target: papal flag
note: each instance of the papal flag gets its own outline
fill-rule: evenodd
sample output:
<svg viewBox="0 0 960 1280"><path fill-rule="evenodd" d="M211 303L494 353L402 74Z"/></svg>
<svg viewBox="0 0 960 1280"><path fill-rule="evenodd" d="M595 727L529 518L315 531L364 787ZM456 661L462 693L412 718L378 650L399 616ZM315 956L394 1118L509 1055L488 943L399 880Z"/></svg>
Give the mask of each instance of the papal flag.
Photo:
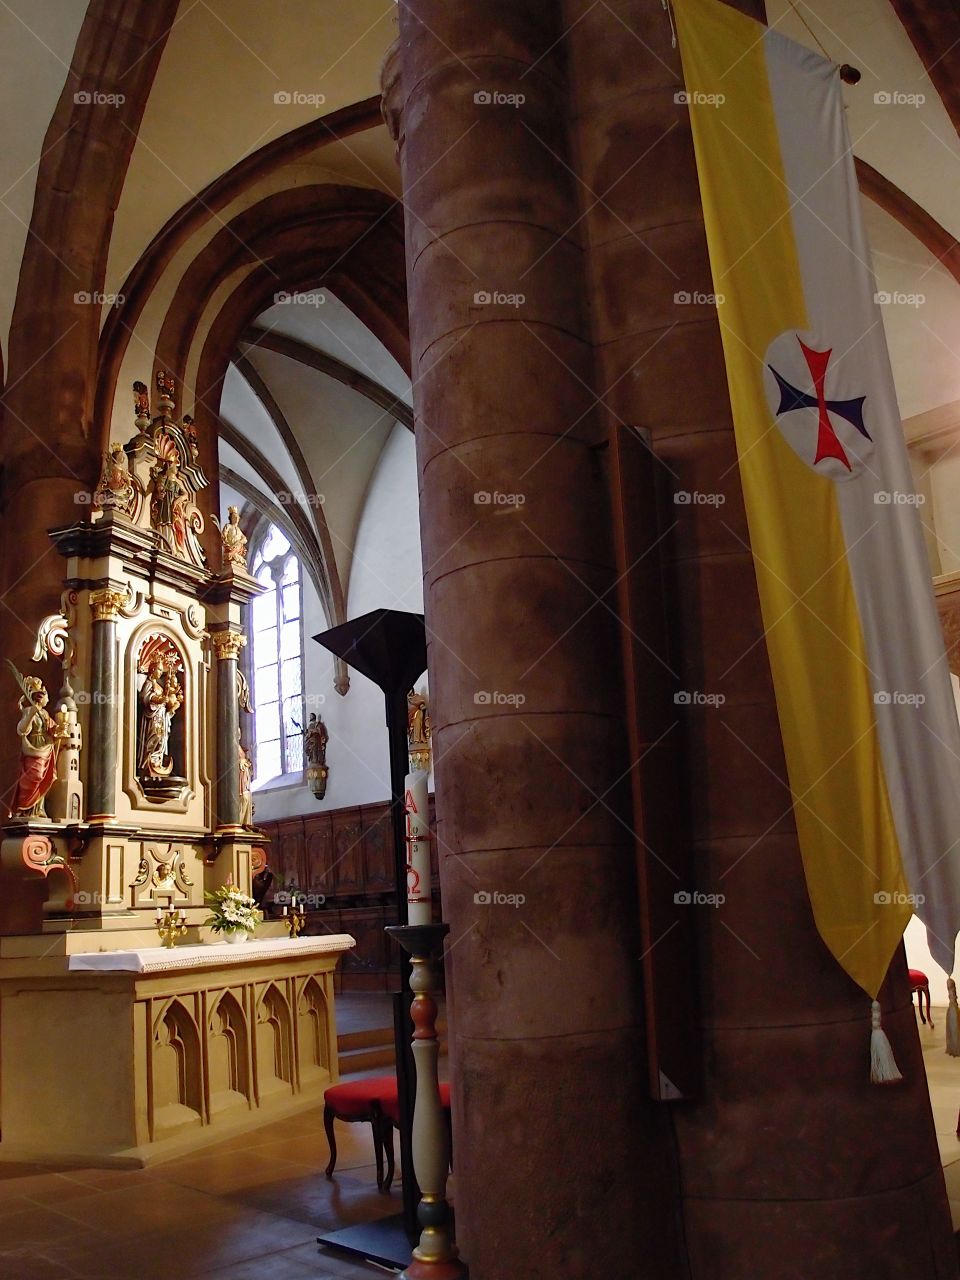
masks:
<svg viewBox="0 0 960 1280"><path fill-rule="evenodd" d="M913 910L925 922L932 957L950 974L960 922L960 733L878 303L836 64L714 0L673 0L755 568L806 881L818 930L838 962L874 1000L874 1028L880 1028L876 996ZM882 1031L873 1035L873 1078L899 1078Z"/></svg>

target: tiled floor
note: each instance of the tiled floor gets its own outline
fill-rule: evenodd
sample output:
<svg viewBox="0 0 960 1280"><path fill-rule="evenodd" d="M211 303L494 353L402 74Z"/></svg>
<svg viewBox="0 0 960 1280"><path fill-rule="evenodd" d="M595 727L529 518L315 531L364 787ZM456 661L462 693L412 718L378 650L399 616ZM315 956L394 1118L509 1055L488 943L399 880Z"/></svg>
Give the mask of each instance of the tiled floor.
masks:
<svg viewBox="0 0 960 1280"><path fill-rule="evenodd" d="M0 1276L5 1280L184 1280L197 1276L218 1280L329 1280L375 1280L384 1270L318 1249L317 1233L370 1220L400 1211L399 1186L387 1197L377 1192L369 1126L338 1124L338 1166L332 1182L322 1174L329 1154L322 1126L322 1107L208 1148L205 1153L143 1170L66 1170L59 1172L25 1166L0 1165Z"/></svg>

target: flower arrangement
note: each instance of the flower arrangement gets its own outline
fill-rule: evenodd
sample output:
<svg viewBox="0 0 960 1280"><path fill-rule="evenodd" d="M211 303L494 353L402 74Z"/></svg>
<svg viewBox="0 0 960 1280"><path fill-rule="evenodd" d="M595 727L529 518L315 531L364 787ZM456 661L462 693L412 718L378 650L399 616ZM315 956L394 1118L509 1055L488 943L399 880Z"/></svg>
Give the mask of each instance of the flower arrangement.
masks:
<svg viewBox="0 0 960 1280"><path fill-rule="evenodd" d="M211 892L205 892L205 899L210 906L211 915L204 923L218 933L252 933L263 918L262 912L257 908L253 898L243 893L238 886L229 883Z"/></svg>

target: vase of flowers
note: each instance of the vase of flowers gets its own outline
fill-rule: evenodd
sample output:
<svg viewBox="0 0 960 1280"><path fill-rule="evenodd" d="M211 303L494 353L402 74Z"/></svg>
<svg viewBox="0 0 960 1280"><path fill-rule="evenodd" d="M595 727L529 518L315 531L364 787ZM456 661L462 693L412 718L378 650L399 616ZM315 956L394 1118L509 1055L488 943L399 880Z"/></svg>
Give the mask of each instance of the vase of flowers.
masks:
<svg viewBox="0 0 960 1280"><path fill-rule="evenodd" d="M205 893L205 898L210 907L211 915L204 923L230 943L244 943L263 919L262 912L257 908L253 898L243 893L238 886L229 883L214 891Z"/></svg>

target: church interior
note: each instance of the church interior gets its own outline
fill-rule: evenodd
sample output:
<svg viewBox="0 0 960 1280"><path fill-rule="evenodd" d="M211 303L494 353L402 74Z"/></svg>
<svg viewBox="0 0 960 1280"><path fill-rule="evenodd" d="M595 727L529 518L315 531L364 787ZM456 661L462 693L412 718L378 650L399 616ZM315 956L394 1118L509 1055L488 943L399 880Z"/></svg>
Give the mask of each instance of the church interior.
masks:
<svg viewBox="0 0 960 1280"><path fill-rule="evenodd" d="M960 913L960 417L960 7L952 0L273 0L6 0L0 7L0 87L7 112L0 171L0 1280L287 1280L403 1274L408 1280L619 1275L645 1280L949 1280L960 1259L960 1015L952 966ZM746 405L768 396L754 440ZM879 432L883 376L894 427ZM854 283L828 266L840 245Z"/></svg>

